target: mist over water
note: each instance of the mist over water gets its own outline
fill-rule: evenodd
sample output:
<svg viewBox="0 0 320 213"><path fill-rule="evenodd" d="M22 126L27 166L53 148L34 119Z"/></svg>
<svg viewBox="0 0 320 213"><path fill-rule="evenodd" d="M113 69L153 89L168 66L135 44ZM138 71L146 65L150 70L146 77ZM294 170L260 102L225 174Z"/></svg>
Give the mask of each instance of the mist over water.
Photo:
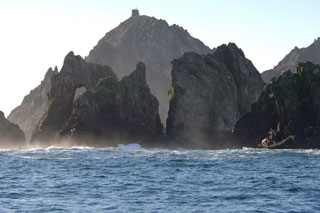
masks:
<svg viewBox="0 0 320 213"><path fill-rule="evenodd" d="M43 149L13 150L0 150L0 212L7 212L117 212L291 212L320 212L320 150L271 150L257 149L221 150L212 151L206 150L189 150L143 149L137 143L129 145L120 145L116 148L101 148L79 147L65 148L51 147Z"/></svg>

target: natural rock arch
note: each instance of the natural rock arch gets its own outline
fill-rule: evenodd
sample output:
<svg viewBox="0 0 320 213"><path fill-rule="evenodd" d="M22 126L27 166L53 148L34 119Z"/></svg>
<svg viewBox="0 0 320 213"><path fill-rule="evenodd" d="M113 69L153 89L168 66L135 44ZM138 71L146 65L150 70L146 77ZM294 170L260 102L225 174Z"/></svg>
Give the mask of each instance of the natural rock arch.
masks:
<svg viewBox="0 0 320 213"><path fill-rule="evenodd" d="M31 143L41 142L42 145L45 142L50 143L61 129L71 114L75 95L77 88L83 87L90 89L94 87L101 78L113 78L117 79L117 77L113 72L110 67L96 64L87 63L79 56L75 56L73 52L70 52L65 58L63 68L62 66L61 72L51 78L51 88L49 94L48 93L49 106L48 110L37 125L32 137Z"/></svg>

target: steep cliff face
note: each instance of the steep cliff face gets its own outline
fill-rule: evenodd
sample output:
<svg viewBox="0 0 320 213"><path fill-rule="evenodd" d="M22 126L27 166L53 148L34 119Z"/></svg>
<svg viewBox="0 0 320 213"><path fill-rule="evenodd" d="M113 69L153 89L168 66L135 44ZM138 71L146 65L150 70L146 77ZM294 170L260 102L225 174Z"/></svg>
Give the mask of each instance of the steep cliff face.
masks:
<svg viewBox="0 0 320 213"><path fill-rule="evenodd" d="M106 34L91 51L85 61L98 64L109 65L113 69L119 78L129 74L134 69L137 62L142 61L146 64L147 69L146 78L152 93L156 96L160 103L160 113L162 121L166 120L168 109L168 94L169 82L170 62L175 58L181 57L185 52L190 51L202 54L211 52L211 50L200 41L194 38L184 29L176 25L169 26L166 21L157 19L153 17L143 16L133 16L120 24L120 25Z"/></svg>
<svg viewBox="0 0 320 213"><path fill-rule="evenodd" d="M237 48L236 44L230 43L231 44L219 46L214 53L202 56L195 53L185 53L183 57L172 61L170 96L170 107L167 122L167 135L169 140L177 142L183 146L200 147L221 148L228 145L226 143L227 135L231 134L232 128L241 115L242 115L250 110L250 104L254 101L256 96L264 86L264 84L258 72L250 61L246 59L241 49Z"/></svg>
<svg viewBox="0 0 320 213"><path fill-rule="evenodd" d="M320 38L317 38L311 45L305 48L300 49L296 47L287 55L286 54L285 58L280 61L279 64L272 69L266 71L261 74L262 77L265 82L269 83L272 78L274 77L278 77L284 72L289 70L293 72L295 72L297 65L302 62L306 62L309 61L316 64L320 64Z"/></svg>
<svg viewBox="0 0 320 213"><path fill-rule="evenodd" d="M157 100L151 93L146 81L146 73L144 64L140 62L132 73L128 76L126 76L120 81L114 78L108 78L101 80L93 90L89 90L77 99L74 105L72 116L61 133L65 140L67 137L72 143L80 145L101 146L106 146L115 145L118 143L139 143L145 146L155 146L157 141L163 139L163 132L158 111L159 105Z"/></svg>
<svg viewBox="0 0 320 213"><path fill-rule="evenodd" d="M71 114L76 90L78 88L84 87L90 89L97 84L98 81L103 78L112 78L117 79L116 75L112 71L108 66L98 65L85 62L80 56L75 56L71 51L65 58L63 67L59 73L51 78L51 88L48 95L49 106L47 111L41 119L36 128L33 134L31 142L33 144L38 142L42 144L46 142L49 144L59 132Z"/></svg>
<svg viewBox="0 0 320 213"><path fill-rule="evenodd" d="M243 116L236 124L234 130L234 134L241 142L243 146L274 148L320 148L320 66L309 62L299 64L296 70L296 75L290 72L286 72L281 76L266 86L261 93L258 100L252 104L251 111Z"/></svg>
<svg viewBox="0 0 320 213"><path fill-rule="evenodd" d="M3 112L0 111L0 148L18 148L23 146L26 145L26 141L25 136L23 132L19 127L18 125L12 123L5 118Z"/></svg>
<svg viewBox="0 0 320 213"><path fill-rule="evenodd" d="M29 142L31 138L33 131L43 115L44 115L48 108L48 99L47 95L50 89L51 85L51 77L59 72L56 66L55 69L50 68L46 73L44 78L42 82L26 96L24 98L21 104L13 110L10 114L7 119L13 123L18 125L24 131L26 138L27 142Z"/></svg>

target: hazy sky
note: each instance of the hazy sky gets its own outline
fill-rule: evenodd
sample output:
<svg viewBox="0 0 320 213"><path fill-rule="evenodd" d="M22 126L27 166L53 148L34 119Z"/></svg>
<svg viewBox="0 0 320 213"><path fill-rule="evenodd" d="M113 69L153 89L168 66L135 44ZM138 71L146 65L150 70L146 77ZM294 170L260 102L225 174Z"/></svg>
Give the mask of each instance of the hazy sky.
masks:
<svg viewBox="0 0 320 213"><path fill-rule="evenodd" d="M0 108L7 116L13 108L20 104L24 96L40 83L47 69L56 65L60 69L65 55L71 50L80 55L84 58L104 34L131 16L131 9L138 7L140 14L151 16L161 19L165 19L169 24L177 24L185 28L193 36L201 40L211 48L227 42L234 42L243 50L246 55L254 64L260 72L273 67L292 49L296 46L303 47L310 45L320 34L320 1L314 0L188 0L73 0L0 0L0 59L1 63L0 70Z"/></svg>

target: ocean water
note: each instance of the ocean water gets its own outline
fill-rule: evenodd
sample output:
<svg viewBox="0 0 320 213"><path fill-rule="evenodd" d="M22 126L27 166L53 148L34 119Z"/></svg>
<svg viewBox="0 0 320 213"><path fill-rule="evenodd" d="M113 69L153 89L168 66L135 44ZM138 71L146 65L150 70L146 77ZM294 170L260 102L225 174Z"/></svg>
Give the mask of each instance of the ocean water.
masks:
<svg viewBox="0 0 320 213"><path fill-rule="evenodd" d="M173 212L320 212L320 150L274 150L252 149L207 151L201 150L186 150L144 149L134 143L130 145L121 145L117 148L98 149L85 147L63 148L52 147L45 149L23 150L0 150L0 212Z"/></svg>

